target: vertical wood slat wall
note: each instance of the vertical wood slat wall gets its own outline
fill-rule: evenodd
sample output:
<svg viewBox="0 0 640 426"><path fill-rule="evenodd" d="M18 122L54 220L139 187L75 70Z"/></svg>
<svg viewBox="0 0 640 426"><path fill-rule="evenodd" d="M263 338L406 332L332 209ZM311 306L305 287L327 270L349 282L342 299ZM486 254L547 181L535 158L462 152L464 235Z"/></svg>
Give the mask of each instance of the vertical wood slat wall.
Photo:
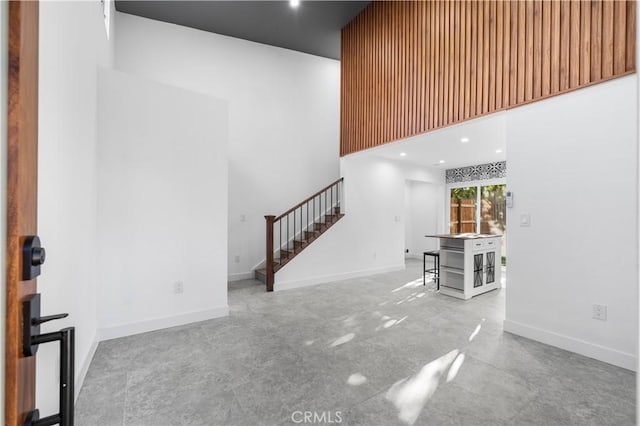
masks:
<svg viewBox="0 0 640 426"><path fill-rule="evenodd" d="M342 30L341 81L341 156L504 109L513 107L635 72L636 8L635 1L584 0L526 0L514 1L437 0L433 1L387 1L373 2Z"/></svg>

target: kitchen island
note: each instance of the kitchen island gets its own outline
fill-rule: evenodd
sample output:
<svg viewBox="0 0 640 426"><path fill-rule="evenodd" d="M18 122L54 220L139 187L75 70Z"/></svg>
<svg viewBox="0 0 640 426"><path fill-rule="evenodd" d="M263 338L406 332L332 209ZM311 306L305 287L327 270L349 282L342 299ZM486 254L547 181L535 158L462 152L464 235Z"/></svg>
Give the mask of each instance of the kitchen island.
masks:
<svg viewBox="0 0 640 426"><path fill-rule="evenodd" d="M499 288L501 284L501 235L465 233L463 234L449 234L427 235L426 237L438 238L440 242L440 271L439 275L440 293L465 300L480 294Z"/></svg>

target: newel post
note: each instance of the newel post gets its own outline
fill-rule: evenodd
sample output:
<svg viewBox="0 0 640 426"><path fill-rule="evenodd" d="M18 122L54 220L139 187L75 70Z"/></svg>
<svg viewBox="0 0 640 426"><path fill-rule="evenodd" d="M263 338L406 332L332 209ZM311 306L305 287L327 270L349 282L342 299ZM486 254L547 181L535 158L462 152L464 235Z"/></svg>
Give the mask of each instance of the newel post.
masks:
<svg viewBox="0 0 640 426"><path fill-rule="evenodd" d="M266 222L266 286L268 292L273 291L274 281L274 226L275 216L271 215L265 216Z"/></svg>

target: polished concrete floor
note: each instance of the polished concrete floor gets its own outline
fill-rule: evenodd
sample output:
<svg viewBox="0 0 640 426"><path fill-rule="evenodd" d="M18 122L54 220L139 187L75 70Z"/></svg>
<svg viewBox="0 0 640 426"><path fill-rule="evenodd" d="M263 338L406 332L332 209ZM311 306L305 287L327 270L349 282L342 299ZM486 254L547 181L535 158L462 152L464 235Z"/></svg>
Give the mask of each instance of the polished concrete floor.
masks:
<svg viewBox="0 0 640 426"><path fill-rule="evenodd" d="M635 373L503 332L505 290L494 291L465 302L436 293L431 285L421 286L421 262L408 261L407 270L311 287L267 294L255 280L229 284L230 317L100 343L77 402L76 421L77 425L251 425L292 424L398 425L633 425L635 417Z"/></svg>

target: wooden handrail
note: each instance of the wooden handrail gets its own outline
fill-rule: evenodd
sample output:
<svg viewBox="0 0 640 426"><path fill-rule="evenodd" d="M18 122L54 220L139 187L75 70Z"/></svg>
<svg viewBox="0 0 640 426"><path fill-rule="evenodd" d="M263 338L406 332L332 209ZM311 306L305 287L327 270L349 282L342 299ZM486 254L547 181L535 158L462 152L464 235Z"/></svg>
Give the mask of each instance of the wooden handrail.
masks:
<svg viewBox="0 0 640 426"><path fill-rule="evenodd" d="M304 200L277 217L272 215L265 216L266 224L266 267L264 271L267 291L273 291L275 274L283 265L287 263L308 245L335 223L343 216L340 209L340 190L344 180L340 178ZM293 232L290 236L290 219L293 212ZM283 222L286 226L284 244L282 244L283 236ZM319 208L316 212L316 200L319 196L318 204ZM279 252L279 258L275 259L275 254ZM277 223L278 235L275 235Z"/></svg>
<svg viewBox="0 0 640 426"><path fill-rule="evenodd" d="M341 177L341 178L330 184L298 204L275 218L274 222L278 221L289 214L297 209L314 198L320 195L329 189L333 186L343 181L345 179Z"/></svg>

